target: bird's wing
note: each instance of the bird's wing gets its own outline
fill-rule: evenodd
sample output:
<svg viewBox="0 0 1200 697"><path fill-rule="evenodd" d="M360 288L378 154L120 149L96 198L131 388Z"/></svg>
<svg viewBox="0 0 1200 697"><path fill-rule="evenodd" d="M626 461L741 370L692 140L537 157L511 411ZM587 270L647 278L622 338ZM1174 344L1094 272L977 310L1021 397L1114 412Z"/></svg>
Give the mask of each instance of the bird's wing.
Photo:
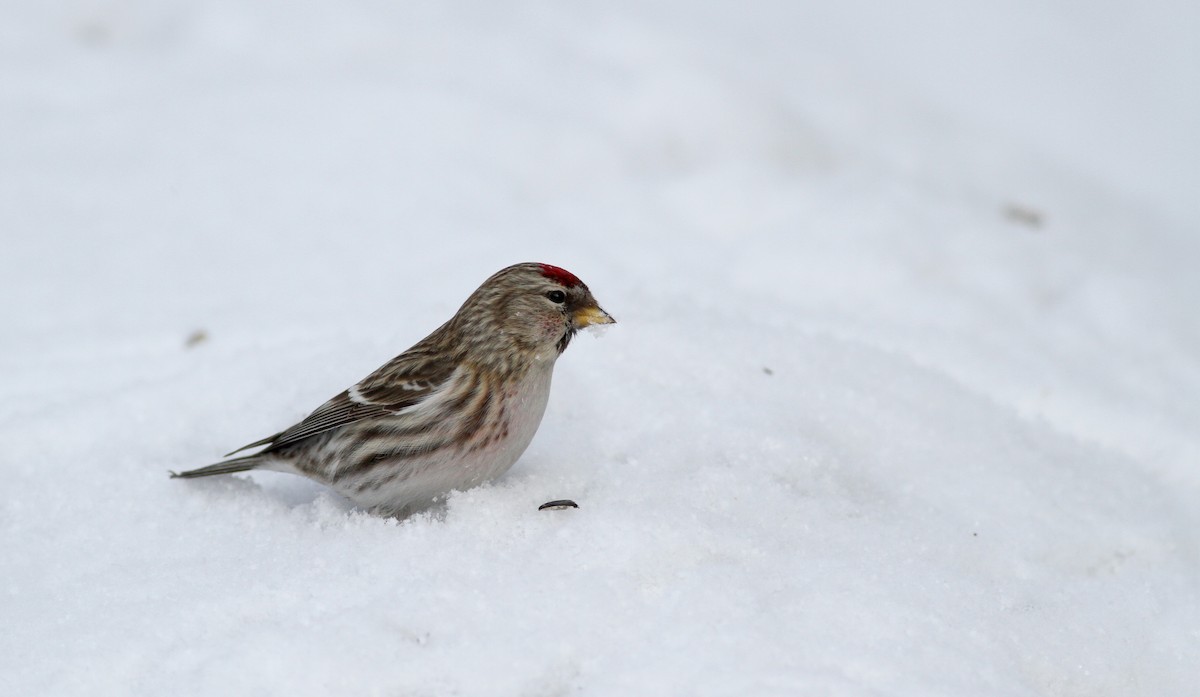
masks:
<svg viewBox="0 0 1200 697"><path fill-rule="evenodd" d="M456 362L434 352L421 351L418 346L393 359L352 387L329 400L300 422L281 432L233 451L229 455L260 446L268 446L263 453L274 452L314 436L361 420L393 415L424 400L448 380L456 368Z"/></svg>

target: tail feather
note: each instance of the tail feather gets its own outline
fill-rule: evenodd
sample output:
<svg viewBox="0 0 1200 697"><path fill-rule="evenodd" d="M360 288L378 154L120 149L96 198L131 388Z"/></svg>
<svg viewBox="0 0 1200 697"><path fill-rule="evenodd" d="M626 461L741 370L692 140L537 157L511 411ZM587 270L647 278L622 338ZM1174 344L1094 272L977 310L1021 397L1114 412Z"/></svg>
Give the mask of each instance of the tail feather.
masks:
<svg viewBox="0 0 1200 697"><path fill-rule="evenodd" d="M253 470L257 468L263 463L263 459L258 455L252 455L224 461L196 469L178 473L170 472L171 478L194 478Z"/></svg>
<svg viewBox="0 0 1200 697"><path fill-rule="evenodd" d="M247 450L265 445L270 445L282 435L282 432L243 446L235 450L225 454L225 457L229 457L237 453Z"/></svg>

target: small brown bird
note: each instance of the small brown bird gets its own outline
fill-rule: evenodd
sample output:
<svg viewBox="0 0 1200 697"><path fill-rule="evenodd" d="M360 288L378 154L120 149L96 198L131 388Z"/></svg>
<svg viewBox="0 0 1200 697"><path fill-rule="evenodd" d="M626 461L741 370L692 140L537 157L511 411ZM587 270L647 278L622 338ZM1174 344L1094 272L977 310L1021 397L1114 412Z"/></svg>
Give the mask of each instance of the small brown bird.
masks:
<svg viewBox="0 0 1200 697"><path fill-rule="evenodd" d="M526 449L540 424L548 399L554 364L580 328L616 321L601 309L585 284L568 271L548 264L524 263L505 268L486 280L448 321L423 340L333 398L292 427L229 453L260 447L259 452L171 476L190 478L260 469L300 474L330 487L373 513L400 517L424 507L447 491L471 487L505 473Z"/></svg>

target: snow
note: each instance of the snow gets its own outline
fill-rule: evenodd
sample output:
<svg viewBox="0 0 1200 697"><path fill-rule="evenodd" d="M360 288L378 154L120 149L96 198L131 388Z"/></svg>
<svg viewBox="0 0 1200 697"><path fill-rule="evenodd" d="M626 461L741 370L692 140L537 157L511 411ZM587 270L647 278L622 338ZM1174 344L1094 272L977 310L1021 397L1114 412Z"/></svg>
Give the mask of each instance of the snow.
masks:
<svg viewBox="0 0 1200 697"><path fill-rule="evenodd" d="M0 465L5 486L0 502L0 694L759 695L1191 695L1200 675L1200 322L1197 312L1200 68L1193 39L1200 11L1183 3L898 3L598 3L168 2L96 1L0 8L0 318ZM547 417L527 454L499 482L452 495L443 509L400 521L372 518L307 480L268 472L183 482L166 477L285 427L433 329L491 272L516 261L552 262L580 276L619 323L597 338L581 334L559 362ZM566 497L580 508L538 511L539 504Z"/></svg>

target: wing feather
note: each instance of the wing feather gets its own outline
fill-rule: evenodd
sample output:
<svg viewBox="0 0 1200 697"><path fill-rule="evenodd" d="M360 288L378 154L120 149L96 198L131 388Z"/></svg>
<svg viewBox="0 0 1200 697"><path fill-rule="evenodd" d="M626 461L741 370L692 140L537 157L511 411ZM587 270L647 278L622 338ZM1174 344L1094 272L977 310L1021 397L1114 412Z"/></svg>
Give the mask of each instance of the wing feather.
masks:
<svg viewBox="0 0 1200 697"><path fill-rule="evenodd" d="M358 383L324 403L303 420L279 433L233 451L230 455L256 447L267 446L261 453L275 452L326 432L368 419L391 416L419 403L437 391L450 378L456 367L456 361L446 359L444 355L419 345L385 364Z"/></svg>

